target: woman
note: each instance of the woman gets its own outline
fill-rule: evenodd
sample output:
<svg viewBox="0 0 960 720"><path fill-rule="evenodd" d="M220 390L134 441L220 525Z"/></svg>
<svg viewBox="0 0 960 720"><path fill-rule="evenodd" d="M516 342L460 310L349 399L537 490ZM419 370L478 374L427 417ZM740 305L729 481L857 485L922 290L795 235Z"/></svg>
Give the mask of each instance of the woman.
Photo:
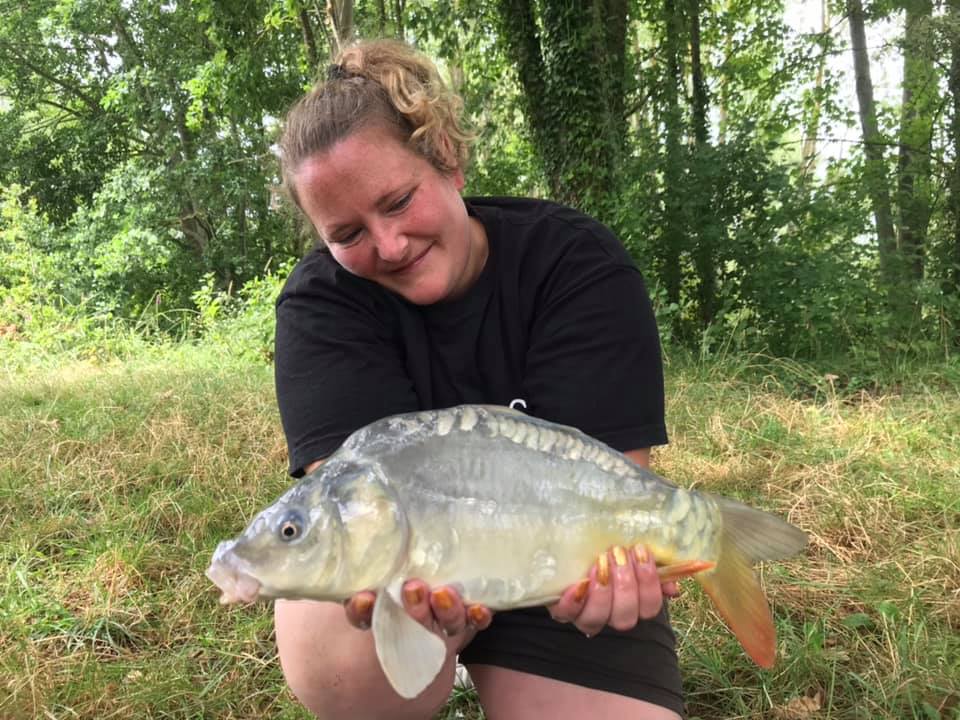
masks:
<svg viewBox="0 0 960 720"><path fill-rule="evenodd" d="M530 414L581 428L647 466L650 446L665 443L662 372L656 328L642 279L624 249L606 228L573 210L533 199L461 198L469 137L460 126L460 101L445 89L433 64L403 44L382 40L346 49L326 79L289 112L280 146L285 187L323 242L291 274L277 305L276 376L278 399L295 477L312 470L356 428L389 414L469 402L507 404L521 398ZM421 696L404 701L390 689L375 656L368 627L374 595L360 592L346 604L277 601L275 615L280 660L291 690L320 718L430 718L447 701L458 655L470 671L487 718L678 718L683 711L674 640L662 598L676 586L660 586L650 554L640 548L613 548L599 556L587 579L570 588L553 607L490 614L486 607L465 607L455 590L409 581L402 592L408 613L422 622L445 631L449 653L443 672Z"/></svg>

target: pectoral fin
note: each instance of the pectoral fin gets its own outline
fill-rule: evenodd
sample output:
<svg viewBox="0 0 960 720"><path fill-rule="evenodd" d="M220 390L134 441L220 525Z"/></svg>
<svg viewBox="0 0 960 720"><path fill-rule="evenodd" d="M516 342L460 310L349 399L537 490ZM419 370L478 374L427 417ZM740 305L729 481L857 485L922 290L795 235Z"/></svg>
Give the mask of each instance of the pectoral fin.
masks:
<svg viewBox="0 0 960 720"><path fill-rule="evenodd" d="M372 628L377 656L388 680L399 695L408 699L416 697L436 678L444 663L447 653L445 641L413 619L404 609L398 599L401 584L398 582L378 594L372 617Z"/></svg>
<svg viewBox="0 0 960 720"><path fill-rule="evenodd" d="M674 564L662 566L658 566L657 571L660 581L663 582L673 581L692 576L700 572L712 569L716 566L714 562L696 560L692 560Z"/></svg>

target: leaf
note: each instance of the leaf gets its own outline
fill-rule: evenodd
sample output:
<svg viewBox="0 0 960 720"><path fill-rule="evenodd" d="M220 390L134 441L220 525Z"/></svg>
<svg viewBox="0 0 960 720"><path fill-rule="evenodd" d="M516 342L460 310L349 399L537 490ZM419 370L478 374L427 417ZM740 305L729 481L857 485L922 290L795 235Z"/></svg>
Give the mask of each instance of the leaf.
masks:
<svg viewBox="0 0 960 720"><path fill-rule="evenodd" d="M894 621L898 620L900 616L900 610L895 604L889 601L883 601L878 604L877 609L887 620Z"/></svg>
<svg viewBox="0 0 960 720"><path fill-rule="evenodd" d="M842 619L840 623L846 627L855 629L860 628L872 628L874 623L871 617L865 613L854 613Z"/></svg>

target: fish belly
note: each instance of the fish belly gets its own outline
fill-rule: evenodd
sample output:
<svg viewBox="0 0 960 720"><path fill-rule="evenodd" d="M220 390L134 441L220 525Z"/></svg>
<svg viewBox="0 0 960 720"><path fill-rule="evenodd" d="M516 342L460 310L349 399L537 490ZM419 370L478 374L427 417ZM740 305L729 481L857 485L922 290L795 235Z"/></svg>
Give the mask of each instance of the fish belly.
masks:
<svg viewBox="0 0 960 720"><path fill-rule="evenodd" d="M405 578L419 577L429 583L457 585L466 600L498 609L538 605L557 599L564 589L586 576L597 555L615 545L631 546L641 542L651 548L657 560L666 563L689 559L709 559L715 518L707 499L668 484L639 468L622 474L603 469L597 455L605 451L613 456L609 466L624 457L599 443L587 448L588 440L575 440L569 452L551 453L502 437L464 434L426 443L415 453L394 456L385 468L389 477L398 478L397 489L407 513L410 535Z"/></svg>

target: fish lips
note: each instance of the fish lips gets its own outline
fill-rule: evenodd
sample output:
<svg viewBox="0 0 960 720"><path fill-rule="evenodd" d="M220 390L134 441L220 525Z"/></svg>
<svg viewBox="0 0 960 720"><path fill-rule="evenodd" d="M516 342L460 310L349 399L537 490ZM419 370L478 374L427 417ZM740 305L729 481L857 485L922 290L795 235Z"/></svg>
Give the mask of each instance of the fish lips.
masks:
<svg viewBox="0 0 960 720"><path fill-rule="evenodd" d="M256 600L260 595L261 583L257 580L243 567L243 561L232 551L235 541L224 541L219 544L214 554L212 562L206 572L206 576L220 588L222 592L220 599L221 604L244 603L250 603Z"/></svg>

